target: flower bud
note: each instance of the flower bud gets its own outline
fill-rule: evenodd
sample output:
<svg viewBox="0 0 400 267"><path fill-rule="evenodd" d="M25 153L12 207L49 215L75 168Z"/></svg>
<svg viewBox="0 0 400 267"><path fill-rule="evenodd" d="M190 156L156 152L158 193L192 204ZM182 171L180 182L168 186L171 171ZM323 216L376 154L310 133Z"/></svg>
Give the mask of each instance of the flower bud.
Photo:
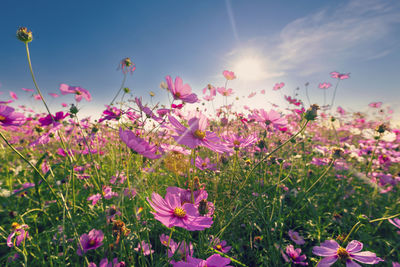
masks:
<svg viewBox="0 0 400 267"><path fill-rule="evenodd" d="M377 131L375 132L381 133L381 134L388 130L388 128L386 124L382 123L383 124L378 125L375 130Z"/></svg>
<svg viewBox="0 0 400 267"><path fill-rule="evenodd" d="M316 104L312 104L314 105L311 105L309 109L308 108L304 116L306 120L311 121L315 120L317 116L317 111L319 110L319 106Z"/></svg>
<svg viewBox="0 0 400 267"><path fill-rule="evenodd" d="M124 93L127 93L125 94L130 93L130 89L126 87L122 90L124 90Z"/></svg>
<svg viewBox="0 0 400 267"><path fill-rule="evenodd" d="M20 27L17 31L16 36L19 40L25 43L28 43L32 41L33 40L33 36L31 31L27 31L29 30L25 27Z"/></svg>
<svg viewBox="0 0 400 267"><path fill-rule="evenodd" d="M73 104L72 103L70 110L69 111L72 115L76 115L78 112L79 111L77 107Z"/></svg>

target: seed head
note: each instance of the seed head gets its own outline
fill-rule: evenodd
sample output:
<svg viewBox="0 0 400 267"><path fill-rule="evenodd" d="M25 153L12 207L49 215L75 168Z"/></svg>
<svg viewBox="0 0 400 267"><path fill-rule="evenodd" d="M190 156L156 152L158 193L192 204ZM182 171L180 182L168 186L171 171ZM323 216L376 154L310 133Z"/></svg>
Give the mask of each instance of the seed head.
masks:
<svg viewBox="0 0 400 267"><path fill-rule="evenodd" d="M33 40L33 36L31 31L27 31L29 30L25 27L20 27L17 31L16 36L19 40L25 43L28 43L32 41Z"/></svg>

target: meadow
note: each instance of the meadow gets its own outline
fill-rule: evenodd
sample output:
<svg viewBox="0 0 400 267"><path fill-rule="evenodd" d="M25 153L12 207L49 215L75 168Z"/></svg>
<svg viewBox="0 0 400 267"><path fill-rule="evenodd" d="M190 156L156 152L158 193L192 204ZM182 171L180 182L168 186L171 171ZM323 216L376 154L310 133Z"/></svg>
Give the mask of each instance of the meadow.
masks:
<svg viewBox="0 0 400 267"><path fill-rule="evenodd" d="M234 72L226 70L222 72L226 82L220 85L206 85L202 95L196 95L182 77L167 76L159 88L168 92L171 101L165 105L146 103L123 84L135 70L135 64L127 57L119 65L124 79L98 120L80 117L80 104L93 98L89 89L61 83L59 92L43 95L37 83L29 53L29 44L34 38L27 28L17 30L17 38L25 44L34 89L22 89L46 109L48 113L35 113L29 107L18 105L17 93L10 92L11 100L0 102L0 266L228 266L358 266L368 264L383 266L400 266L400 163L400 127L390 123L392 110L379 102L370 102L368 113L351 112L334 105L334 98L326 104L307 105L296 94L284 96L286 105L258 109L246 106L238 111L235 90L230 84L236 77ZM331 90L335 95L339 85L351 77L346 73L332 72L329 77L332 83L320 83L321 90ZM49 97L71 97L75 100L55 110L50 110L46 101ZM211 103L219 98L224 104L206 113L196 104ZM248 100L266 94L264 90L248 96ZM270 91L280 91L284 83L277 83Z"/></svg>

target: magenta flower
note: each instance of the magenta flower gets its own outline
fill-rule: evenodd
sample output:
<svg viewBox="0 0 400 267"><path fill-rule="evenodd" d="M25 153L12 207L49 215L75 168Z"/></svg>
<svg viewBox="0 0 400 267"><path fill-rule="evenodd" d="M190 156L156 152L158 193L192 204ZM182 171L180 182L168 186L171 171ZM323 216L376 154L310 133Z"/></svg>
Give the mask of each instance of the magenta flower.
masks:
<svg viewBox="0 0 400 267"><path fill-rule="evenodd" d="M122 141L130 148L137 153L147 158L152 159L157 159L163 156L162 155L163 150L155 145L152 145L143 139L137 136L131 131L127 130L123 131L120 127L119 134L119 135Z"/></svg>
<svg viewBox="0 0 400 267"><path fill-rule="evenodd" d="M344 74L346 73L332 72L330 73L332 78L339 79L339 80L348 79L350 77L350 73Z"/></svg>
<svg viewBox="0 0 400 267"><path fill-rule="evenodd" d="M325 257L319 262L317 266L324 267L330 266L334 263L339 259L344 262L345 262L347 267L355 267L359 265L352 260L355 260L367 264L376 264L383 260L381 258L377 257L375 253L369 251L359 252L363 249L363 244L356 240L351 241L345 248L341 247L336 241L332 240L326 240L319 246L315 246L313 249L313 253L319 256Z"/></svg>
<svg viewBox="0 0 400 267"><path fill-rule="evenodd" d="M111 199L113 197L117 197L118 195L118 193L112 191L112 188L109 186L103 186L103 195L105 199Z"/></svg>
<svg viewBox="0 0 400 267"><path fill-rule="evenodd" d="M165 235L165 234L160 235L160 240L162 244L163 245L167 247L168 247L168 258L173 258L183 260L189 256L192 257L194 252L192 242L191 244L190 242L188 246L185 241L179 242L181 243L177 243L171 238L170 240L170 237ZM169 263L173 264L176 262L172 259ZM169 242L169 248L168 245L168 240Z"/></svg>
<svg viewBox="0 0 400 267"><path fill-rule="evenodd" d="M12 99L17 100L18 100L18 98L15 92L11 91L9 91L9 93Z"/></svg>
<svg viewBox="0 0 400 267"><path fill-rule="evenodd" d="M106 105L107 109L104 110L102 114L102 116L99 120L99 124L100 123L106 120L114 120L114 119L118 121L121 117L122 115L122 111L116 107L113 107Z"/></svg>
<svg viewBox="0 0 400 267"><path fill-rule="evenodd" d="M124 261L119 262L118 259L119 258L114 258L113 261L108 262L108 259L106 258L104 258L100 261L99 266L100 267L124 267L126 266ZM98 266L94 263L93 262L89 263L88 267L96 267Z"/></svg>
<svg viewBox="0 0 400 267"><path fill-rule="evenodd" d="M80 242L81 246L78 246L77 254L81 256L89 250L91 250L96 249L104 244L102 242L104 238L104 233L100 230L93 229L87 234L83 234L80 238ZM81 245L83 250L82 254Z"/></svg>
<svg viewBox="0 0 400 267"><path fill-rule="evenodd" d="M61 111L59 112L57 112L55 116L54 114L53 117L49 114L45 117L41 118L38 120L41 124L41 126L45 126L49 125L53 123L55 126L61 123L59 122L71 114L68 113L65 113L65 114ZM53 121L54 118L54 123Z"/></svg>
<svg viewBox="0 0 400 267"><path fill-rule="evenodd" d="M137 247L133 249L137 252L141 252L141 253L146 256L151 254L154 253L154 250L151 249L152 246L148 244L144 241L141 241L141 243L139 243Z"/></svg>
<svg viewBox="0 0 400 267"><path fill-rule="evenodd" d="M318 87L321 89L327 89L331 87L333 85L330 83L323 82L325 83L320 83Z"/></svg>
<svg viewBox="0 0 400 267"><path fill-rule="evenodd" d="M288 234L292 241L296 243L297 245L301 245L305 244L304 238L301 236L300 236L298 232L291 230L290 231L289 229Z"/></svg>
<svg viewBox="0 0 400 267"><path fill-rule="evenodd" d="M285 83L281 82L282 83L276 83L273 88L274 91L276 91L284 87Z"/></svg>
<svg viewBox="0 0 400 267"><path fill-rule="evenodd" d="M235 74L234 73L234 72L226 70L224 70L223 73L224 77L228 80L232 80L236 78Z"/></svg>
<svg viewBox="0 0 400 267"><path fill-rule="evenodd" d="M169 116L170 123L174 126L174 130L180 135L176 136L171 136L180 144L185 145L192 149L199 146L203 146L208 148L216 152L221 153L228 152L231 150L222 144L220 140L215 133L206 130L208 124L208 120L203 114L199 113L197 117L190 118L188 122L189 128L184 127L181 123L171 116Z"/></svg>
<svg viewBox="0 0 400 267"><path fill-rule="evenodd" d="M182 203L192 203L194 204L196 209L198 210L202 208L206 209L204 211L203 209L204 214L203 215L208 217L212 217L214 212L215 208L213 203L207 201L208 195L207 191L203 189L193 191L193 194L194 202L192 202L192 194L190 189L184 189L177 187L168 187L166 191L169 194L178 195L181 202ZM200 208L200 205L204 206ZM199 211L197 214L200 215ZM203 204L200 203L203 202Z"/></svg>
<svg viewBox="0 0 400 267"><path fill-rule="evenodd" d="M81 87L70 86L66 84L60 84L60 90L62 95L73 94L75 94L75 99L78 103L79 102L84 98L88 101L91 101L91 95L88 90L85 89Z"/></svg>
<svg viewBox="0 0 400 267"><path fill-rule="evenodd" d="M55 93L47 93L54 98L60 97L59 96L59 95Z"/></svg>
<svg viewBox="0 0 400 267"><path fill-rule="evenodd" d="M212 226L212 218L204 216L199 216L196 208L194 204L190 203L182 203L178 194L172 194L167 192L164 200L160 195L156 193L152 193L152 201L150 201L148 197L147 200L151 206L156 212L152 212L155 218L163 224L169 228L174 226L181 227L190 231L203 230Z"/></svg>
<svg viewBox="0 0 400 267"><path fill-rule="evenodd" d="M380 108L381 107L383 103L381 102L371 102L368 106L375 108Z"/></svg>
<svg viewBox="0 0 400 267"><path fill-rule="evenodd" d="M7 245L8 247L19 246L22 242L28 238L29 238L29 233L25 230L29 228L28 225L25 224L21 225L17 223L14 222L12 225L13 230L10 234L7 239ZM13 242L13 238L15 237L15 239Z"/></svg>
<svg viewBox="0 0 400 267"><path fill-rule="evenodd" d="M165 79L166 79L168 86L169 91L171 92L175 100L182 100L183 102L192 103L198 102L198 99L196 94L192 93L192 91L191 87L187 84L183 84L182 80L179 76L175 78L175 83L172 82L172 78L168 75Z"/></svg>
<svg viewBox="0 0 400 267"><path fill-rule="evenodd" d="M286 253L290 258L294 264L297 264L305 266L309 264L307 262L303 262L305 261L307 257L305 255L301 255L301 250L300 248L294 249L293 245L288 245L286 248Z"/></svg>
<svg viewBox="0 0 400 267"><path fill-rule="evenodd" d="M32 89L22 88L23 91L28 92L34 92L34 90Z"/></svg>
<svg viewBox="0 0 400 267"><path fill-rule="evenodd" d="M218 254L215 254L204 260L190 257L190 256L187 257L187 261L180 261L176 263L173 264L173 267L222 267L226 266L228 267L231 265L227 265L232 261L228 258L223 257Z"/></svg>
<svg viewBox="0 0 400 267"><path fill-rule="evenodd" d="M227 134L223 136L223 138L228 147L238 150L241 148L245 148L250 146L254 144L258 141L258 138L256 134L252 134L248 136L245 138L233 133L227 133Z"/></svg>
<svg viewBox="0 0 400 267"><path fill-rule="evenodd" d="M15 109L11 107L4 105L0 105L0 125L3 126L19 126L25 123L26 119L24 115L21 113L14 112Z"/></svg>
<svg viewBox="0 0 400 267"><path fill-rule="evenodd" d="M392 220L393 219L388 219L389 222L398 228L400 228L400 219L399 218L395 218Z"/></svg>

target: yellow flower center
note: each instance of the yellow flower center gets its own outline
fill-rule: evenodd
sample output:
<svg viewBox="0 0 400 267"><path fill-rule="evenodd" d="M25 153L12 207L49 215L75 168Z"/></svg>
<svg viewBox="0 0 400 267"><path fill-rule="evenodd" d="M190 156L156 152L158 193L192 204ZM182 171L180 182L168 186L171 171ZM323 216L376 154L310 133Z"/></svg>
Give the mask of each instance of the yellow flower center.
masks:
<svg viewBox="0 0 400 267"><path fill-rule="evenodd" d="M20 224L16 222L13 222L11 226L12 226L13 229L18 229L20 226ZM0 119L1 121L1 117Z"/></svg>
<svg viewBox="0 0 400 267"><path fill-rule="evenodd" d="M90 247L91 246L95 245L95 240L90 240L89 243Z"/></svg>
<svg viewBox="0 0 400 267"><path fill-rule="evenodd" d="M337 249L337 254L339 258L339 259L344 260L346 260L350 258L350 256L348 252L343 247L339 247L338 251Z"/></svg>
<svg viewBox="0 0 400 267"><path fill-rule="evenodd" d="M203 167L207 167L207 165L204 161L201 165Z"/></svg>
<svg viewBox="0 0 400 267"><path fill-rule="evenodd" d="M180 98L181 96L182 95L178 92L176 92L175 95L175 97Z"/></svg>
<svg viewBox="0 0 400 267"><path fill-rule="evenodd" d="M0 121L5 121L6 118L5 117L0 115Z"/></svg>
<svg viewBox="0 0 400 267"><path fill-rule="evenodd" d="M194 136L200 139L204 139L206 135L206 134L205 132L200 130L196 130L194 133Z"/></svg>
<svg viewBox="0 0 400 267"><path fill-rule="evenodd" d="M218 244L216 247L216 249L221 251L222 250L222 246Z"/></svg>
<svg viewBox="0 0 400 267"><path fill-rule="evenodd" d="M240 141L236 140L235 139L233 143L235 146L239 146L240 145Z"/></svg>
<svg viewBox="0 0 400 267"><path fill-rule="evenodd" d="M181 218L185 217L186 213L186 212L183 208L179 207L176 207L174 210L174 215L180 218Z"/></svg>

